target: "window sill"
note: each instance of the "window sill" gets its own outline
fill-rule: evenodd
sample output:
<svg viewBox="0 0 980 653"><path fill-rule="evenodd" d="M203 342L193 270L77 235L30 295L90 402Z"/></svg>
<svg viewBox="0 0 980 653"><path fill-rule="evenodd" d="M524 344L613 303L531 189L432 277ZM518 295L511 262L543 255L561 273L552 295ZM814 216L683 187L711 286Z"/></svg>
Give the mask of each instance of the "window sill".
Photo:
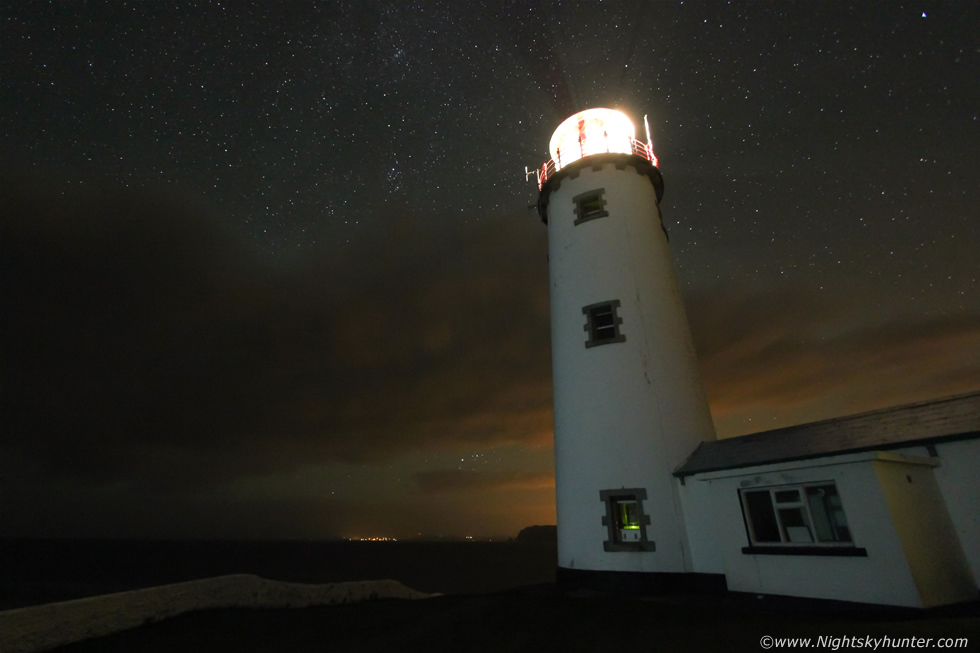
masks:
<svg viewBox="0 0 980 653"><path fill-rule="evenodd" d="M585 345L586 349L598 346L617 343L626 342L626 336L621 334L611 338L606 338L599 340L592 340L586 341Z"/></svg>
<svg viewBox="0 0 980 653"><path fill-rule="evenodd" d="M588 221L599 219L604 217L608 217L608 212L602 211L603 212L593 214L585 215L584 217L578 218L574 221L574 225L577 226Z"/></svg>
<svg viewBox="0 0 980 653"><path fill-rule="evenodd" d="M655 542L651 541L626 542L622 543L614 543L607 541L603 541L603 550L606 552L654 552L656 549Z"/></svg>
<svg viewBox="0 0 980 653"><path fill-rule="evenodd" d="M848 546L839 547L835 546L747 546L742 548L742 553L749 555L783 555L816 556L857 557L867 557L867 549L858 547Z"/></svg>

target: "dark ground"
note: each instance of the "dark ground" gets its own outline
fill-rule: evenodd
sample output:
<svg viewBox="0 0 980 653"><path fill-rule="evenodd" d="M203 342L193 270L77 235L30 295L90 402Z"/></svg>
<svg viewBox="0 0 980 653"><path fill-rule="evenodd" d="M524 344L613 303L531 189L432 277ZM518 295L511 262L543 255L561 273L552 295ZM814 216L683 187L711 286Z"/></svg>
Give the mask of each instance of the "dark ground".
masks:
<svg viewBox="0 0 980 653"><path fill-rule="evenodd" d="M969 645L958 650L980 650L980 603L926 611L878 608L852 604L736 594L714 596L622 597L584 592L562 594L553 588L556 553L554 544L505 542L157 542L77 540L0 540L0 610L9 608L232 573L250 573L274 580L314 583L393 578L415 589L447 595L419 601L379 600L352 605L286 610L227 609L198 612L57 649L64 653L232 651L236 652L375 651L425 650L430 651L763 651L761 637L812 637L814 650L847 650L858 648L838 641L817 646L817 636L928 637L969 638ZM791 650L777 644L771 650Z"/></svg>
<svg viewBox="0 0 980 653"><path fill-rule="evenodd" d="M248 573L274 580L307 583L323 583L391 578L423 593L474 594L499 591L520 586L555 582L556 545L544 543L495 542L253 542L213 541L50 540L0 539L0 610L236 573Z"/></svg>
<svg viewBox="0 0 980 653"><path fill-rule="evenodd" d="M980 637L980 605L972 605L923 613L904 610L886 610L740 595L717 597L628 598L594 595L561 596L549 586L538 586L494 594L446 596L418 601L381 600L351 605L291 610L257 610L231 609L192 613L137 629L60 648L59 653L162 652L231 651L245 653L351 651L593 651L763 651L759 641L765 635L776 637L812 637L815 650L835 650L833 641L816 647L818 636L891 637L968 638L968 646L958 650L976 650ZM791 646L776 645L771 650L791 650ZM838 639L837 650L856 648L842 645ZM914 650L904 647L885 650Z"/></svg>

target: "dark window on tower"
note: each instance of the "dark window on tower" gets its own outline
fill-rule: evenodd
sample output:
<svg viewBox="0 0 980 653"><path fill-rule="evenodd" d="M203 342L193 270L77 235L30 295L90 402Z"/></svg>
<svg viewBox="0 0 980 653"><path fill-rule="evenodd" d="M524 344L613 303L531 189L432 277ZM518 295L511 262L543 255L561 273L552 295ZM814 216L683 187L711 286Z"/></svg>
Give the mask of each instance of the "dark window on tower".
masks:
<svg viewBox="0 0 980 653"><path fill-rule="evenodd" d="M587 332L588 336L585 346L589 348L595 346L620 342L624 342L627 338L619 332L622 320L617 313L620 303L618 299L585 306L582 310L586 317L586 323L583 328Z"/></svg>
<svg viewBox="0 0 980 653"><path fill-rule="evenodd" d="M589 220L605 217L609 215L605 208L607 203L604 197L604 189L596 189L577 195L571 199L575 205L574 211L576 216L574 223L576 225Z"/></svg>
<svg viewBox="0 0 980 653"><path fill-rule="evenodd" d="M603 543L603 550L609 552L644 551L655 551L655 543L647 538L647 527L651 522L650 517L643 512L643 502L647 497L645 488L624 488L616 490L600 490L600 500L605 503L606 513L602 518L602 525L607 528L608 539Z"/></svg>

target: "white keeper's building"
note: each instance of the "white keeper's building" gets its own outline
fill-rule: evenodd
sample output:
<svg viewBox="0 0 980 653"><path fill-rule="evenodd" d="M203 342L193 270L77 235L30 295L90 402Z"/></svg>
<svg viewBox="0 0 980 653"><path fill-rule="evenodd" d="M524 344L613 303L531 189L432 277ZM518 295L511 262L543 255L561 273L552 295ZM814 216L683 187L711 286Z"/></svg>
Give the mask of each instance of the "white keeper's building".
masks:
<svg viewBox="0 0 980 653"><path fill-rule="evenodd" d="M551 140L551 160L538 171L538 212L548 228L552 325L559 583L566 587L622 588L645 591L724 590L922 607L977 600L980 579L980 392L724 440L716 439L659 209L664 186L651 143L638 141L631 121L617 110L593 109L575 114L559 126Z"/></svg>

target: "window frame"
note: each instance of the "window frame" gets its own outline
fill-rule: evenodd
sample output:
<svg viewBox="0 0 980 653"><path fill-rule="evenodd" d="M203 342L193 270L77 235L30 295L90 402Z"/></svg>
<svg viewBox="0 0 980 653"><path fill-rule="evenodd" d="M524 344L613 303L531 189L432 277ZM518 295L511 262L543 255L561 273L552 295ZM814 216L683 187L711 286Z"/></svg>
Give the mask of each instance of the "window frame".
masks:
<svg viewBox="0 0 980 653"><path fill-rule="evenodd" d="M620 300L616 299L587 305L581 309L586 318L586 322L583 328L587 335L585 344L586 348L616 343L625 342L627 337L619 331L624 319L618 315L618 310L621 306ZM600 328L608 328L596 326L595 311L601 308L609 308L612 316L612 323L613 335L609 337L597 338L597 334Z"/></svg>
<svg viewBox="0 0 980 653"><path fill-rule="evenodd" d="M647 499L647 493L645 488L621 488L617 489L599 490L600 500L605 504L605 513L601 519L601 523L607 530L607 539L603 541L603 551L608 552L652 552L656 550L655 542L648 539L647 527L651 522L650 516L645 513L643 507L643 501ZM620 529L617 515L620 507L628 503L635 504L636 528ZM633 540L623 540L619 534L619 530L637 530L639 539Z"/></svg>
<svg viewBox="0 0 980 653"><path fill-rule="evenodd" d="M748 545L742 549L743 553L752 554L764 553L773 554L786 554L856 556L867 556L866 550L855 545L842 496L834 480L823 480L771 486L739 488L739 498ZM827 541L819 539L817 524L807 497L807 489L832 487L841 504L840 509L843 514L847 540L840 539ZM762 540L757 537L760 523L759 515L752 512L749 495L757 494L768 493L769 505L779 541ZM786 525L781 511L798 510L811 541L793 541L787 529L795 527ZM777 500L777 494L785 494L790 492L797 492L797 501Z"/></svg>
<svg viewBox="0 0 980 653"><path fill-rule="evenodd" d="M578 225L585 222L610 216L606 209L605 188L598 188L577 195L572 198L575 216L574 225ZM592 199L597 203L599 208L596 210L587 211L585 205L591 201Z"/></svg>

